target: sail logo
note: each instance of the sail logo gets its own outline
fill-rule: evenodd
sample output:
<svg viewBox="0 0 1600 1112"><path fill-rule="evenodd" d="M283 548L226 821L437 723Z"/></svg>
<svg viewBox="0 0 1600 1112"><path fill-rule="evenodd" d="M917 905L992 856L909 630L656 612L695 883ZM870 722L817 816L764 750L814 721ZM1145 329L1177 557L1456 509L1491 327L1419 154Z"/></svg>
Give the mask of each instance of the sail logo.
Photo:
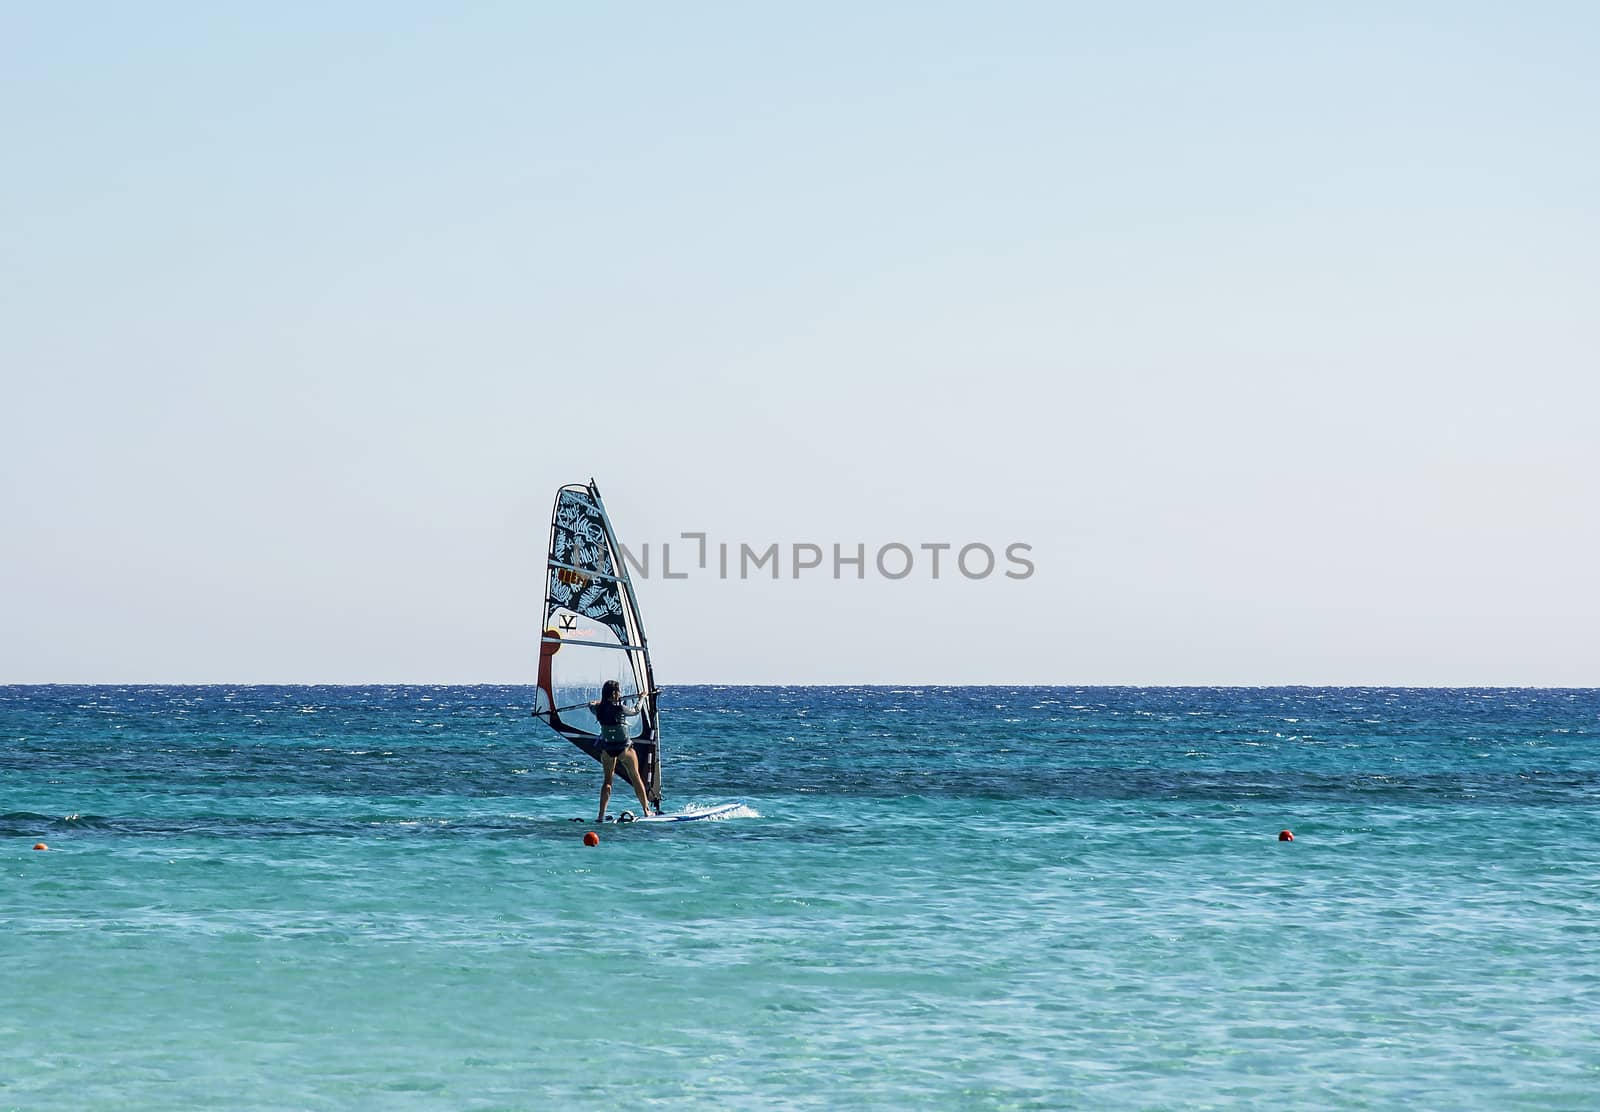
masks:
<svg viewBox="0 0 1600 1112"><path fill-rule="evenodd" d="M1016 541L999 547L984 543L924 542L914 545L891 541L870 549L866 542L824 545L810 542L754 546L747 543L711 542L705 532L685 532L679 540L694 542L691 553L685 556L681 544L676 557L671 542L660 543L657 568L661 579L676 580L709 575L721 579L792 579L830 577L836 580L878 578L894 581L910 578L984 580L995 576L1018 581L1031 578L1036 571L1031 544ZM636 554L625 545L617 545L623 562L638 578L652 579L652 544L645 542Z"/></svg>

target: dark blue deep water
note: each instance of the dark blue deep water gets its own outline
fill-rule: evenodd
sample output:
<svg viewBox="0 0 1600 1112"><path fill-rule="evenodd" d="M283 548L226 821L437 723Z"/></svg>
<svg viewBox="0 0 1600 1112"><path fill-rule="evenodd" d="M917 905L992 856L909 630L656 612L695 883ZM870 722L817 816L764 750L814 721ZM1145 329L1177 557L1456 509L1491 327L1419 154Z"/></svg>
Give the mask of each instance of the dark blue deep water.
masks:
<svg viewBox="0 0 1600 1112"><path fill-rule="evenodd" d="M595 826L598 768L527 716L532 691L518 687L0 687L0 1108L526 1109L617 1106L1059 1108L1594 1108L1600 1101L1600 692L1547 690L672 687L663 695L668 809L743 799L742 817L680 826Z"/></svg>

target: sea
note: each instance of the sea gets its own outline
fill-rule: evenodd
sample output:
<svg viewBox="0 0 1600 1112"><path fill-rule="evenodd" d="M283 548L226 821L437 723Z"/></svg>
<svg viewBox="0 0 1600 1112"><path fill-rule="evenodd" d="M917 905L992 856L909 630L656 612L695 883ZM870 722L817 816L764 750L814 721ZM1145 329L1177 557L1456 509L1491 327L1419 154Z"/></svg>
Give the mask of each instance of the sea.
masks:
<svg viewBox="0 0 1600 1112"><path fill-rule="evenodd" d="M598 767L531 717L532 688L501 686L0 686L0 1109L1236 1109L1597 1109L1600 1098L1600 690L993 687L668 687L662 695L667 810L742 801L735 818L679 824L597 824ZM620 784L612 808L637 804Z"/></svg>

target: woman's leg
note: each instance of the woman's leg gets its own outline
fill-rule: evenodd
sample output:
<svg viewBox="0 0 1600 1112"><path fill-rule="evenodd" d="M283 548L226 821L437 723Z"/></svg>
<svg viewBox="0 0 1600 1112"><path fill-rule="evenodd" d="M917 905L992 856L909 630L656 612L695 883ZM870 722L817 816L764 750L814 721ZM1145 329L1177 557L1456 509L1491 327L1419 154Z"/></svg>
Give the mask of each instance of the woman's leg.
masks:
<svg viewBox="0 0 1600 1112"><path fill-rule="evenodd" d="M646 796L642 778L634 750L630 748L624 751L620 758L624 773L633 787L640 802L642 810L642 817L650 815L650 806Z"/></svg>
<svg viewBox="0 0 1600 1112"><path fill-rule="evenodd" d="M602 754L601 762L603 771L603 782L600 794L598 822L604 822L606 810L612 790L613 776L616 765L617 758L608 754Z"/></svg>

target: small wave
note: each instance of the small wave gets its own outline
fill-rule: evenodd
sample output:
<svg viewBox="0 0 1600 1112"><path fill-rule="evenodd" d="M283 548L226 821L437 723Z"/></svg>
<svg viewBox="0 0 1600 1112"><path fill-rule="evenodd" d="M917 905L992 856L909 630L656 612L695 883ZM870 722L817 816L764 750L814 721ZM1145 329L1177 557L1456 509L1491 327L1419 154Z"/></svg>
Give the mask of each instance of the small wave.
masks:
<svg viewBox="0 0 1600 1112"><path fill-rule="evenodd" d="M75 813L62 816L54 816L25 811L18 811L0 815L0 831L8 836L39 829L108 829L112 824L106 817L95 815L83 815Z"/></svg>

